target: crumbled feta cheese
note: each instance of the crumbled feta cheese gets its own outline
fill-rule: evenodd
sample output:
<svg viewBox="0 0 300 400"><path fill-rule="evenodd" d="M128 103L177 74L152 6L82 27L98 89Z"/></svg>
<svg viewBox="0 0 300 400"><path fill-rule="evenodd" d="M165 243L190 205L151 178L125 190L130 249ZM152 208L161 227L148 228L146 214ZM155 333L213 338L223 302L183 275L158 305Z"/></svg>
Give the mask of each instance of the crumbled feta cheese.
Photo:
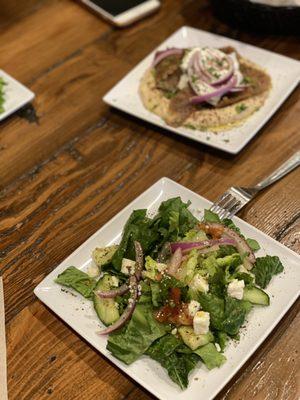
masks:
<svg viewBox="0 0 300 400"><path fill-rule="evenodd" d="M176 335L177 333L177 328L174 328L171 332L171 334Z"/></svg>
<svg viewBox="0 0 300 400"><path fill-rule="evenodd" d="M190 64L191 59L194 55L195 53L199 52L199 47L196 47L190 50L186 51L182 59L181 64L181 69L186 72Z"/></svg>
<svg viewBox="0 0 300 400"><path fill-rule="evenodd" d="M112 276L111 279L111 285L115 287L118 287L119 284L119 280L116 276Z"/></svg>
<svg viewBox="0 0 300 400"><path fill-rule="evenodd" d="M217 343L215 343L215 346L218 352L221 352L221 348L219 344Z"/></svg>
<svg viewBox="0 0 300 400"><path fill-rule="evenodd" d="M240 300L243 298L243 294L245 285L244 280L241 280L235 279L231 282L230 282L227 288L228 297L229 296Z"/></svg>
<svg viewBox="0 0 300 400"><path fill-rule="evenodd" d="M128 275L132 275L134 274L136 262L132 260L124 258L122 260L121 271L123 274Z"/></svg>
<svg viewBox="0 0 300 400"><path fill-rule="evenodd" d="M167 266L167 264L163 263L157 263L156 265L157 269L159 272L164 272L162 271L166 270Z"/></svg>
<svg viewBox="0 0 300 400"><path fill-rule="evenodd" d="M196 313L200 308L200 303L198 301L192 300L191 300L188 305L189 316L194 317Z"/></svg>
<svg viewBox="0 0 300 400"><path fill-rule="evenodd" d="M197 311L193 319L193 328L196 335L204 334L208 333L209 329L210 321L210 314L207 312L201 311Z"/></svg>
<svg viewBox="0 0 300 400"><path fill-rule="evenodd" d="M95 265L90 265L87 270L87 274L92 278L94 278L100 275L100 273L99 268Z"/></svg>
<svg viewBox="0 0 300 400"><path fill-rule="evenodd" d="M209 291L209 285L206 279L201 276L200 274L196 274L193 278L189 286L190 286L191 289L200 291L206 293Z"/></svg>
<svg viewBox="0 0 300 400"><path fill-rule="evenodd" d="M189 78L187 74L182 74L180 77L179 81L177 85L178 89L181 90L182 90L187 87L189 82Z"/></svg>

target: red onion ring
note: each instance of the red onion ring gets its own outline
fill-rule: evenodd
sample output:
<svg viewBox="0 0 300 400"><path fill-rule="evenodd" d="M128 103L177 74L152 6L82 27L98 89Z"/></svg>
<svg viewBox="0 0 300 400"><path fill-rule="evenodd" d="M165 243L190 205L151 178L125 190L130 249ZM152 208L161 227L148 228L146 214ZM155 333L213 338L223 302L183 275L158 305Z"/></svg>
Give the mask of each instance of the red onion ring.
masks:
<svg viewBox="0 0 300 400"><path fill-rule="evenodd" d="M210 93L208 93L204 95L198 96L194 96L190 99L190 103L193 104L197 104L205 102L210 99L214 97L221 96L230 91L235 86L237 82L237 79L234 75L227 83L221 86L214 91Z"/></svg>
<svg viewBox="0 0 300 400"><path fill-rule="evenodd" d="M141 245L138 241L134 241L135 252L136 258L136 264L135 275L138 281L141 279L142 272L143 268L144 261L143 250Z"/></svg>
<svg viewBox="0 0 300 400"><path fill-rule="evenodd" d="M119 329L129 320L133 313L135 309L138 296L137 279L135 276L131 276L129 280L129 287L131 292L131 296L128 302L128 304L125 310L117 321L108 327L97 333L101 335L109 334Z"/></svg>
<svg viewBox="0 0 300 400"><path fill-rule="evenodd" d="M246 269L251 270L256 260L255 256L252 250L246 241L246 240L241 237L238 233L222 224L218 223L206 223L207 226L219 228L222 227L223 229L223 236L227 237L231 239L235 240L236 243L235 246L242 257L244 257L245 253L249 253L248 254L243 260L243 265L244 265Z"/></svg>
<svg viewBox="0 0 300 400"><path fill-rule="evenodd" d="M229 68L227 74L221 78L214 80L213 79L212 75L207 72L204 65L203 66L203 61L199 60L199 65L203 74L209 79L209 83L214 86L217 86L228 81L232 76L234 72L234 66L232 61L224 52L224 57L227 61L229 65ZM217 59L218 57L214 54L211 56Z"/></svg>
<svg viewBox="0 0 300 400"><path fill-rule="evenodd" d="M152 65L152 67L154 67L162 61L163 59L172 55L182 55L184 50L183 49L175 48L171 48L161 51L157 51L155 54L154 59Z"/></svg>
<svg viewBox="0 0 300 400"><path fill-rule="evenodd" d="M180 248L182 252L188 251L192 249L198 249L209 248L216 245L235 245L236 241L232 239L228 238L220 238L222 239L210 240L195 242L174 242L170 244L172 252L174 252L179 248Z"/></svg>
<svg viewBox="0 0 300 400"><path fill-rule="evenodd" d="M117 296L125 294L129 289L127 282L119 287L118 288L106 291L100 291L102 290L95 291L95 293L98 297L103 298L114 298Z"/></svg>

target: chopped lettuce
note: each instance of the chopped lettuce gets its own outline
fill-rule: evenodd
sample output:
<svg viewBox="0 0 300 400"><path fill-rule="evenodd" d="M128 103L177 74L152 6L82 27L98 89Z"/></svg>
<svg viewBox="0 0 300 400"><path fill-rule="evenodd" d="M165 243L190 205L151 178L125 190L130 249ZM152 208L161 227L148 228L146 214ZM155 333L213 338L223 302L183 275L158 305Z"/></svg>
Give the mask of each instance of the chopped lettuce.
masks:
<svg viewBox="0 0 300 400"><path fill-rule="evenodd" d="M87 298L92 298L93 292L96 285L96 281L87 274L71 265L55 279L55 282L61 285L72 288L83 296Z"/></svg>
<svg viewBox="0 0 300 400"><path fill-rule="evenodd" d="M137 210L133 211L126 224L123 233L121 242L112 259L112 266L118 271L120 271L123 258L135 259L134 242L136 239L140 242L145 254L150 255L155 258L165 243L171 241L175 241L184 236L198 221L188 209L189 203L185 203L178 197L167 200L161 203L157 215L152 219L146 216L146 210Z"/></svg>
<svg viewBox="0 0 300 400"><path fill-rule="evenodd" d="M198 253L196 249L194 249L189 252L187 260L183 262L177 274L179 280L187 284L191 281L195 273L198 262Z"/></svg>
<svg viewBox="0 0 300 400"><path fill-rule="evenodd" d="M213 223L215 222L220 223L221 221L218 215L210 210L206 209L204 211L204 218L203 218L205 222L209 222Z"/></svg>
<svg viewBox="0 0 300 400"><path fill-rule="evenodd" d="M229 337L225 332L217 331L215 335L216 341L216 343L218 343L220 347L222 352L223 352L226 346L229 339Z"/></svg>
<svg viewBox="0 0 300 400"><path fill-rule="evenodd" d="M210 370L214 368L219 367L226 361L226 357L224 355L217 351L216 347L213 343L209 343L199 348L194 351L202 360L208 369Z"/></svg>
<svg viewBox="0 0 300 400"><path fill-rule="evenodd" d="M114 254L118 248L118 245L111 245L113 246L109 246L101 248L95 248L92 253L92 257L95 263L99 268L100 269L106 264L110 262Z"/></svg>
<svg viewBox="0 0 300 400"><path fill-rule="evenodd" d="M190 229L185 235L183 239L183 241L192 242L204 241L207 240L207 236L205 232L201 230L197 229Z"/></svg>
<svg viewBox="0 0 300 400"><path fill-rule="evenodd" d="M182 351L183 348L182 343L178 338L173 335L169 334L157 340L148 350L146 354L158 362L167 370L169 377L183 389L188 386L188 376L190 372L194 369L199 360L199 357L189 351ZM178 352L176 351L178 348Z"/></svg>
<svg viewBox="0 0 300 400"><path fill-rule="evenodd" d="M255 281L257 285L264 289L269 283L274 275L281 273L284 269L282 264L280 260L277 256L270 256L268 255L264 257L257 258L254 266L251 271L255 276Z"/></svg>
<svg viewBox="0 0 300 400"><path fill-rule="evenodd" d="M114 254L112 258L112 264L114 268L118 271L120 271L123 258L127 258L133 260L135 259L134 241L137 240L140 242L145 254L149 253L153 248L158 241L160 236L158 231L151 229L152 220L146 216L146 210L141 209L133 211L126 224L123 233L121 242L117 250Z"/></svg>
<svg viewBox="0 0 300 400"><path fill-rule="evenodd" d="M138 304L136 307L131 319L129 323L125 327L118 331L109 335L107 346L107 349L117 358L127 364L130 364L137 360L141 355L145 353L152 343L159 338L165 335L169 329L169 325L164 325L156 321L153 315L152 307L147 304Z"/></svg>
<svg viewBox="0 0 300 400"><path fill-rule="evenodd" d="M162 202L159 208L158 213L154 218L152 224L153 227L156 227L162 236L161 239L164 244L167 241L175 241L183 237L190 229L194 228L198 221L188 209L190 202L184 203L179 196Z"/></svg>
<svg viewBox="0 0 300 400"><path fill-rule="evenodd" d="M250 302L236 299L226 296L223 298L218 296L215 294L208 293L210 294L199 294L199 300L203 310L210 313L210 317L211 327L216 330L224 332L230 335L235 335L239 330L245 321L246 315L250 311L252 307Z"/></svg>
<svg viewBox="0 0 300 400"><path fill-rule="evenodd" d="M158 272L157 266L157 262L154 260L149 256L148 255L145 259L145 267L146 271L143 272L143 277L148 278L154 280L159 271Z"/></svg>

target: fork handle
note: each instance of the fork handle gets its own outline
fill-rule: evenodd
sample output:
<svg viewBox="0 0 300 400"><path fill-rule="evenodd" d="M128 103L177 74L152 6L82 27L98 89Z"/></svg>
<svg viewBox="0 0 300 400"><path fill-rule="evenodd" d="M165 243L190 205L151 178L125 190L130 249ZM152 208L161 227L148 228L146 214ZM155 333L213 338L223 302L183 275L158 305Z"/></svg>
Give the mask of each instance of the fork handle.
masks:
<svg viewBox="0 0 300 400"><path fill-rule="evenodd" d="M254 188L255 189L259 191L267 187L283 177L284 176L300 165L300 151L298 151L290 158L271 174L256 185Z"/></svg>

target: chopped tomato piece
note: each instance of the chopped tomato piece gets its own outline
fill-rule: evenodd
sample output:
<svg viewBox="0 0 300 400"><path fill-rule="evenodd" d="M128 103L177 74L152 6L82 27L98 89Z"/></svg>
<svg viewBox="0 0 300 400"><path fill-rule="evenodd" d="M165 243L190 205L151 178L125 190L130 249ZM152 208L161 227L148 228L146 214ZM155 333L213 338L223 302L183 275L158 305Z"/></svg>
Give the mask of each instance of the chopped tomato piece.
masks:
<svg viewBox="0 0 300 400"><path fill-rule="evenodd" d="M174 287L176 288L171 288L170 291L170 299L174 301L175 305L179 305L180 304L181 296L181 292L180 288L178 288Z"/></svg>
<svg viewBox="0 0 300 400"><path fill-rule="evenodd" d="M224 227L222 226L211 226L207 225L204 223L200 223L198 227L206 233L212 236L213 239L220 239L224 231Z"/></svg>

